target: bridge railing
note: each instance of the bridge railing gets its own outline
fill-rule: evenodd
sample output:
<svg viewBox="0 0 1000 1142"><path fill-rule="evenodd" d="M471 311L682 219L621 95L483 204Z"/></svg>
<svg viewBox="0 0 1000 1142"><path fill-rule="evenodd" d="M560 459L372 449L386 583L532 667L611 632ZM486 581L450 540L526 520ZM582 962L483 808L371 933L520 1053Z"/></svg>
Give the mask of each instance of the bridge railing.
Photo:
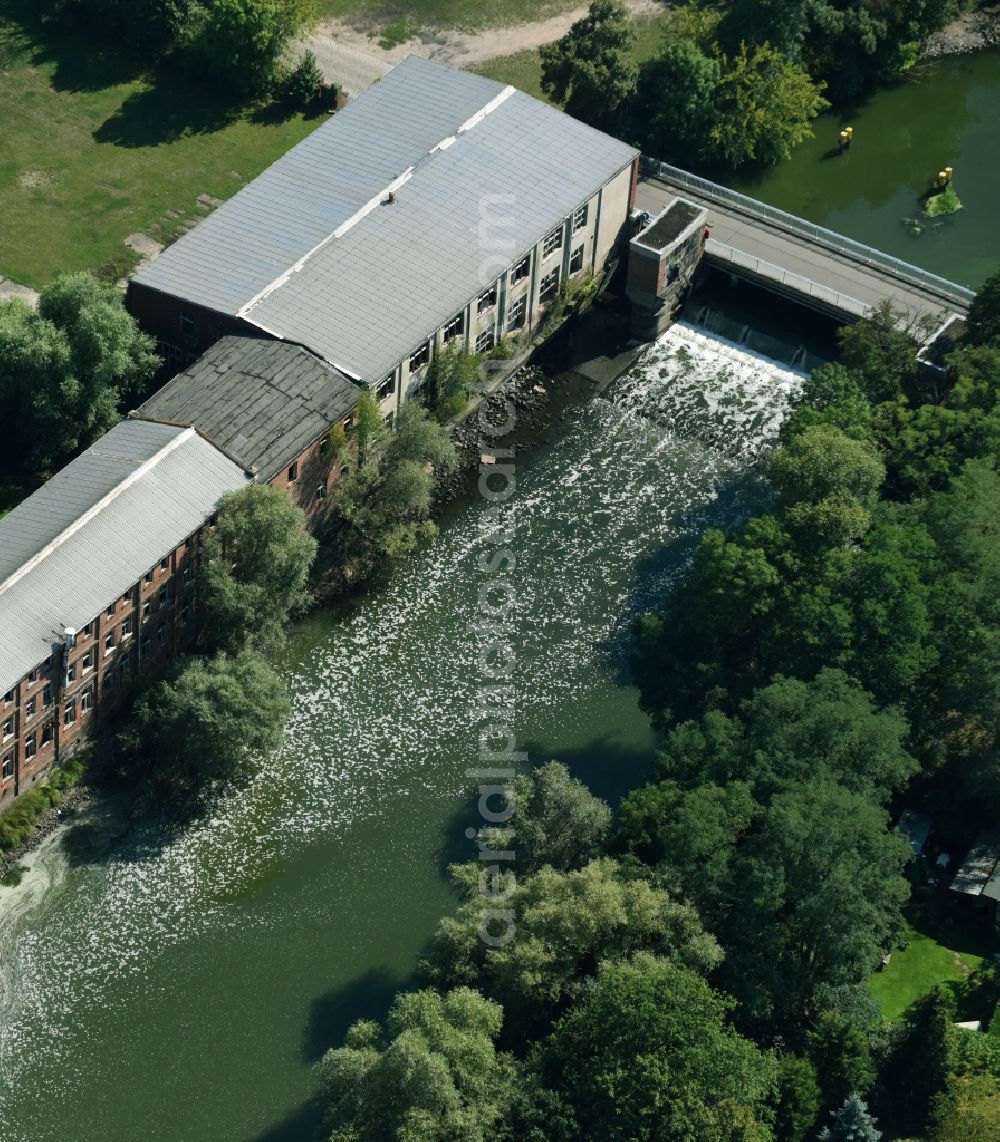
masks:
<svg viewBox="0 0 1000 1142"><path fill-rule="evenodd" d="M753 255L748 254L711 238L706 245L706 253L711 257L724 260L734 265L744 267L761 276L769 278L842 312L852 313L861 318L868 312L869 307L862 301Z"/></svg>
<svg viewBox="0 0 1000 1142"><path fill-rule="evenodd" d="M812 238L848 255L901 277L913 280L943 295L967 305L975 296L973 291L897 258L706 179L700 177L656 159L643 155L641 160L643 173L661 177L673 183L688 187L693 191L735 206L743 211L770 221L782 227Z"/></svg>

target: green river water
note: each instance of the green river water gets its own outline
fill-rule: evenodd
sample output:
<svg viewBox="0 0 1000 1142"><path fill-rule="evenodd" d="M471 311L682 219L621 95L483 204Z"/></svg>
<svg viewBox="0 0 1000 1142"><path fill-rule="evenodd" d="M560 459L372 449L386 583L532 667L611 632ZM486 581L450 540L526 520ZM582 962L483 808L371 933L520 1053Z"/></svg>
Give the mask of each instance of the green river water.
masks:
<svg viewBox="0 0 1000 1142"><path fill-rule="evenodd" d="M382 1014L451 900L444 866L472 855L464 830L477 824L465 770L477 757L473 701L481 682L475 621L487 522L479 500L453 508L438 540L403 563L385 585L342 613L321 613L295 627L284 667L295 700L284 744L250 788L169 843L136 827L116 837L114 815L91 812L90 828L112 835L103 849L79 843L80 833L50 837L28 860L29 872L18 889L0 888L0 1137L6 1142L251 1142L312 1138L311 1065L355 1017ZM614 797L649 769L654 743L624 667L630 617L666 589L704 526L738 519L760 495L753 463L772 439L800 380L777 363L680 324L607 391L569 410L538 446L518 458L514 541L516 730L535 762L558 756L603 795ZM753 192L960 280L976 285L1000 254L996 205L997 142L1000 71L996 55L938 64L925 82L937 99L909 87L886 93L854 118L857 143L847 163L806 151ZM948 232L911 240L894 224L925 174L948 161L969 210ZM910 150L871 143L875 121L927 143ZM903 96L929 107L908 125L895 105ZM876 163L892 160L892 174L877 191ZM907 190L899 191L900 169L913 165Z"/></svg>
<svg viewBox="0 0 1000 1142"><path fill-rule="evenodd" d="M760 177L733 183L734 188L964 285L976 289L1000 263L1000 52L992 51L919 63L906 79L856 109L819 118L814 136L795 151L792 159ZM954 186L964 206L959 213L934 223L921 218L919 198L929 189L938 171L949 165L954 168ZM849 151L841 155L837 143L841 126L854 125L854 140ZM929 227L914 236L903 220L916 218Z"/></svg>

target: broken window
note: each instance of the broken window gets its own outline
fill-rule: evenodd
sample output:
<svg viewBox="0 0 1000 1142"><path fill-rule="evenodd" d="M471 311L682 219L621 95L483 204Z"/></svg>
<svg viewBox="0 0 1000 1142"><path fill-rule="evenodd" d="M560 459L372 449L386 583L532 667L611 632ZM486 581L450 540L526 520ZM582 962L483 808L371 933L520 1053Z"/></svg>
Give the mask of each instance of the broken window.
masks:
<svg viewBox="0 0 1000 1142"><path fill-rule="evenodd" d="M531 262L531 257L529 253L514 266L511 275L512 284L515 284L527 278L530 274Z"/></svg>
<svg viewBox="0 0 1000 1142"><path fill-rule="evenodd" d="M542 277L540 284L540 301L544 303L552 299L558 292L560 277L560 272L558 266Z"/></svg>
<svg viewBox="0 0 1000 1142"><path fill-rule="evenodd" d="M527 299L524 296L512 305L508 312L507 319L507 330L513 330L518 329L525 323Z"/></svg>
<svg viewBox="0 0 1000 1142"><path fill-rule="evenodd" d="M582 244L572 251L569 269L570 274L579 272L583 269L584 261L584 247Z"/></svg>
<svg viewBox="0 0 1000 1142"><path fill-rule="evenodd" d="M480 295L477 301L477 313L482 313L496 305L498 296L498 283L494 282L492 286L486 291Z"/></svg>
<svg viewBox="0 0 1000 1142"><path fill-rule="evenodd" d="M545 238L543 242L543 257L547 257L554 252L562 247L563 229L561 225L549 233Z"/></svg>
<svg viewBox="0 0 1000 1142"><path fill-rule="evenodd" d="M464 319L465 317L464 312L457 315L443 327L443 340L445 343L464 333Z"/></svg>
<svg viewBox="0 0 1000 1142"><path fill-rule="evenodd" d="M430 358L430 341L428 340L421 345L409 358L409 369L410 373L414 373L426 365Z"/></svg>

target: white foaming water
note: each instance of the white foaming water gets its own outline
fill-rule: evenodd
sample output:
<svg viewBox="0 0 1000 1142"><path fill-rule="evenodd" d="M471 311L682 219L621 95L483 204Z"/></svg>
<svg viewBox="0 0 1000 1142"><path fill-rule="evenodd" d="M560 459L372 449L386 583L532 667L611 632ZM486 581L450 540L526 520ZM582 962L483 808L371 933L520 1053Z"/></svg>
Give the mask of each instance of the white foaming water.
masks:
<svg viewBox="0 0 1000 1142"><path fill-rule="evenodd" d="M350 823L380 815L417 783L445 800L463 788L465 760L475 749L469 711L478 687L478 638L469 628L482 575L475 563L490 527L474 504L445 529L439 540L398 567L389 589L373 596L309 647L289 675L295 708L283 744L250 787L161 849L137 859L135 837L97 866L68 868L56 840L45 842L21 888L0 895L0 1137L9 1140L49 1138L18 1109L10 1118L4 1108L21 1082L31 1083L36 1098L72 1098L72 1081L90 1081L76 1064L101 1044L88 1037L91 1016L155 985L158 965L171 947L209 931L231 931L234 944L245 926L280 924L280 910L258 915L225 904L308 844L342 835ZM518 493L511 506L516 538L518 719L527 725L577 716L590 694L607 685L606 647L638 606L648 605L683 564L683 558L639 575L640 562L673 543L686 544L722 510L715 502L772 442L802 379L788 369L684 325L676 325L603 397L570 414L561 437L518 468ZM724 509L732 519L742 510L739 501Z"/></svg>

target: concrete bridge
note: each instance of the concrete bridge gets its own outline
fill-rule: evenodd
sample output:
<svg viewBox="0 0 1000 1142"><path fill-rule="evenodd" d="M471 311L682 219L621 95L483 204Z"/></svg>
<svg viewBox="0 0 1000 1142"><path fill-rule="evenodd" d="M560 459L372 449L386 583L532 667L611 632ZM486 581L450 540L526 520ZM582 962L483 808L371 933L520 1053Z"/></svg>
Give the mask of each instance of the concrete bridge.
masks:
<svg viewBox="0 0 1000 1142"><path fill-rule="evenodd" d="M707 210L711 232L702 255L707 261L733 275L848 322L856 320L885 300L910 321L924 319L937 330L954 315L964 315L974 295L973 291L859 243L682 170L644 157L635 205L655 217L678 195Z"/></svg>

